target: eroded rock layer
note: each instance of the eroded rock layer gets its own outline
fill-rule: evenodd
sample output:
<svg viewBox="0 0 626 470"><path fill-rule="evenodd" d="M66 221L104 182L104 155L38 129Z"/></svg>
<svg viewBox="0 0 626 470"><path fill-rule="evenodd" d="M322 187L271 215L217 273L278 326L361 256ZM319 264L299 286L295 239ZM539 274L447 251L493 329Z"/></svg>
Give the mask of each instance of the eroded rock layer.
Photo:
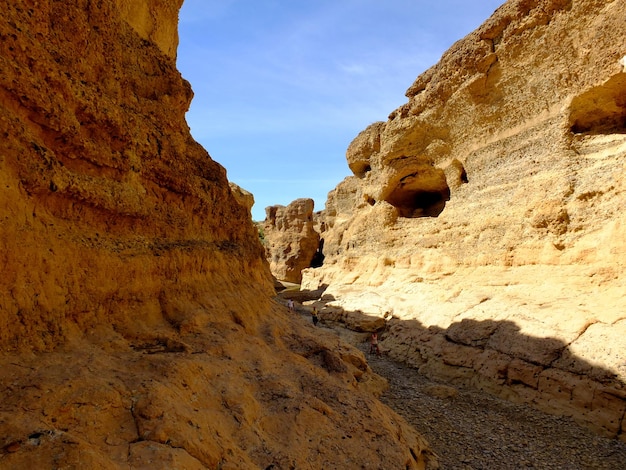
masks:
<svg viewBox="0 0 626 470"><path fill-rule="evenodd" d="M302 198L294 201L287 206L271 206L266 208L266 218L263 224L264 240L267 258L270 264L271 271L276 278L282 281L299 284L302 278L302 270L314 266L320 245L320 236L314 226L314 203L312 199Z"/></svg>
<svg viewBox="0 0 626 470"><path fill-rule="evenodd" d="M0 26L0 247L0 467L16 469L49 468L212 468L359 468L367 465L422 469L430 458L426 445L412 428L373 397L385 384L370 371L360 352L337 343L336 337L319 334L273 301L273 280L249 212L250 196L229 186L225 172L191 137L184 118L193 94L175 68L179 1L124 2L115 0L63 2L18 0L4 4Z"/></svg>
<svg viewBox="0 0 626 470"><path fill-rule="evenodd" d="M626 214L626 69L626 1L511 0L498 9L480 28L452 46L435 66L423 73L407 91L408 102L390 114L388 120L371 125L353 140L346 157L354 176L348 177L330 194L324 213L324 267L304 273L303 287L313 289L323 284L335 310L391 318L381 344L394 356L412 364L430 375L470 384L517 401L533 404L549 411L575 416L579 420L611 436L626 435L626 368L622 356L626 327Z"/></svg>
<svg viewBox="0 0 626 470"><path fill-rule="evenodd" d="M214 287L240 284L245 297L267 297L271 287L254 230L243 207L236 203L226 180L225 171L191 137L184 119L193 92L175 69L175 60L149 36L138 36L113 2L89 3L72 8L55 1L33 9L20 2L9 9L3 31L1 92L2 132L2 259L0 340L5 350L28 346L43 350L104 323L118 330L138 330L142 324L149 329L162 319L181 325L186 320L174 303L192 303L219 306L223 290ZM227 279L225 266L232 266Z"/></svg>

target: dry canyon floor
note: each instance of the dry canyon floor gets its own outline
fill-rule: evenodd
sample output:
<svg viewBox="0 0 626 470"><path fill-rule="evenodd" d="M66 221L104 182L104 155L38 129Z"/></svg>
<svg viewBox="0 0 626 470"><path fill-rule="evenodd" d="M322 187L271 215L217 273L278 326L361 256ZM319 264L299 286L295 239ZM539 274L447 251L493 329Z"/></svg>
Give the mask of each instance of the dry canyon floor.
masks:
<svg viewBox="0 0 626 470"><path fill-rule="evenodd" d="M366 334L350 332L340 326L320 323L318 328L330 328L341 337L358 346L368 359L370 366L374 371L388 380L390 388L381 396L380 400L401 415L426 438L439 458L441 470L514 470L521 469L564 470L585 470L590 469L613 470L626 469L626 443L613 439L603 438L581 427L568 418L552 416L523 405L518 405L476 390L449 386L431 380L419 374L417 370L383 356L370 355Z"/></svg>

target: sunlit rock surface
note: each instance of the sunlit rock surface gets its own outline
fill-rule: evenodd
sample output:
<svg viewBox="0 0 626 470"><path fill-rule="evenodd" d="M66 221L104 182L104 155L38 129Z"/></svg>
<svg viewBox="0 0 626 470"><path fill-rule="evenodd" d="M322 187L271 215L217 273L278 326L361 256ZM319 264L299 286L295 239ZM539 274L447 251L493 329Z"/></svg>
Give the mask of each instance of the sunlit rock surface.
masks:
<svg viewBox="0 0 626 470"><path fill-rule="evenodd" d="M354 175L341 182L329 197L322 218L325 265L304 272L303 288L314 289L325 284L330 307L390 318L380 346L431 376L469 384L515 401L528 403L554 413L570 415L606 435L625 437L626 364L623 358L626 334L626 78L623 61L626 50L626 1L511 0L475 31L453 45L435 66L423 73L407 91L408 102L358 135L347 150L347 162ZM369 310L360 299L375 294L378 301Z"/></svg>
<svg viewBox="0 0 626 470"><path fill-rule="evenodd" d="M271 206L266 208L266 218L263 224L265 242L266 256L269 262L271 271L276 278L282 281L299 284L302 277L302 270L312 266L319 248L320 234L315 230L314 213L313 215L314 203L312 199L302 198L294 201L287 206Z"/></svg>

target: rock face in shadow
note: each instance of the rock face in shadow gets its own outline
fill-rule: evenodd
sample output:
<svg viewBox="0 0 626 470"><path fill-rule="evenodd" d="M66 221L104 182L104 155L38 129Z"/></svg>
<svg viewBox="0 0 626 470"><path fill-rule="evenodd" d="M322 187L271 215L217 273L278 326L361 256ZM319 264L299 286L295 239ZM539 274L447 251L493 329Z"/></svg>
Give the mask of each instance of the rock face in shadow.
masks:
<svg viewBox="0 0 626 470"><path fill-rule="evenodd" d="M367 465L422 469L435 462L422 438L407 423L373 397L382 385L357 350L338 344L336 337L316 331L273 301L273 280L249 212L250 197L229 186L225 171L191 137L184 117L192 97L191 88L175 69L177 14L182 1L48 1L17 1L5 4L0 29L0 261L0 467L16 469L49 468L222 468L359 468Z"/></svg>
<svg viewBox="0 0 626 470"><path fill-rule="evenodd" d="M618 352L623 347L626 318L626 239L623 235L626 224L626 77L622 58L626 52L626 1L510 0L479 28L452 46L435 66L420 75L407 92L408 102L391 113L386 121L372 124L354 139L347 151L347 162L353 173L330 194L322 216L325 263L321 268L304 271L303 288L312 290L323 284L336 307L376 315L387 312L404 325L417 324L437 337L420 344L421 359L415 359L416 344L404 341L409 333L391 329L387 337L390 353L422 368L426 357L442 377L466 374L466 382L560 413L572 414L591 425L605 412L611 417L599 419L605 433L624 436L626 425L623 421L626 370ZM490 386L475 378L483 370L512 370L517 366L527 387L510 392L496 373ZM569 384L560 388L570 392L536 394L535 367L546 368ZM449 351L470 348L494 367L448 360ZM487 320L512 322L517 329L503 328L483 336L477 332ZM611 388L611 406L593 400L605 385ZM369 309L358 300L372 294L385 306Z"/></svg>
<svg viewBox="0 0 626 470"><path fill-rule="evenodd" d="M299 284L302 278L301 270L311 267L320 246L320 237L314 227L314 219L313 215L314 203L312 199L302 198L292 202L287 206L271 206L266 208L266 218L263 224L265 238L266 254L273 275L279 280Z"/></svg>

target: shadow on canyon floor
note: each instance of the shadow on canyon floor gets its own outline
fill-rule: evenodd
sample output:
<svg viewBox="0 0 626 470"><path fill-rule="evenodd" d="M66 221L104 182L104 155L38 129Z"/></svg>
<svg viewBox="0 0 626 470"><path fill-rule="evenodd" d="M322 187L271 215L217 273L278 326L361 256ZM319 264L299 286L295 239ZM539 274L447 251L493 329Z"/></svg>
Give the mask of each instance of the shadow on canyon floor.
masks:
<svg viewBox="0 0 626 470"><path fill-rule="evenodd" d="M514 321L505 321L464 319L445 328L434 326L426 327L416 319L404 320L391 316L387 318L353 311L349 312L327 305L333 298L322 291L302 291L295 299L291 294L286 297L296 301L296 312L308 317L314 306L319 311L320 325L334 329L349 342L360 344L367 342L372 331L378 331L381 350L391 358L406 364L428 378L457 386L468 386L514 402L526 404L550 414L571 417L580 424L606 437L626 436L626 385L616 370L612 370L577 356L563 340L552 337L536 337L524 334Z"/></svg>

